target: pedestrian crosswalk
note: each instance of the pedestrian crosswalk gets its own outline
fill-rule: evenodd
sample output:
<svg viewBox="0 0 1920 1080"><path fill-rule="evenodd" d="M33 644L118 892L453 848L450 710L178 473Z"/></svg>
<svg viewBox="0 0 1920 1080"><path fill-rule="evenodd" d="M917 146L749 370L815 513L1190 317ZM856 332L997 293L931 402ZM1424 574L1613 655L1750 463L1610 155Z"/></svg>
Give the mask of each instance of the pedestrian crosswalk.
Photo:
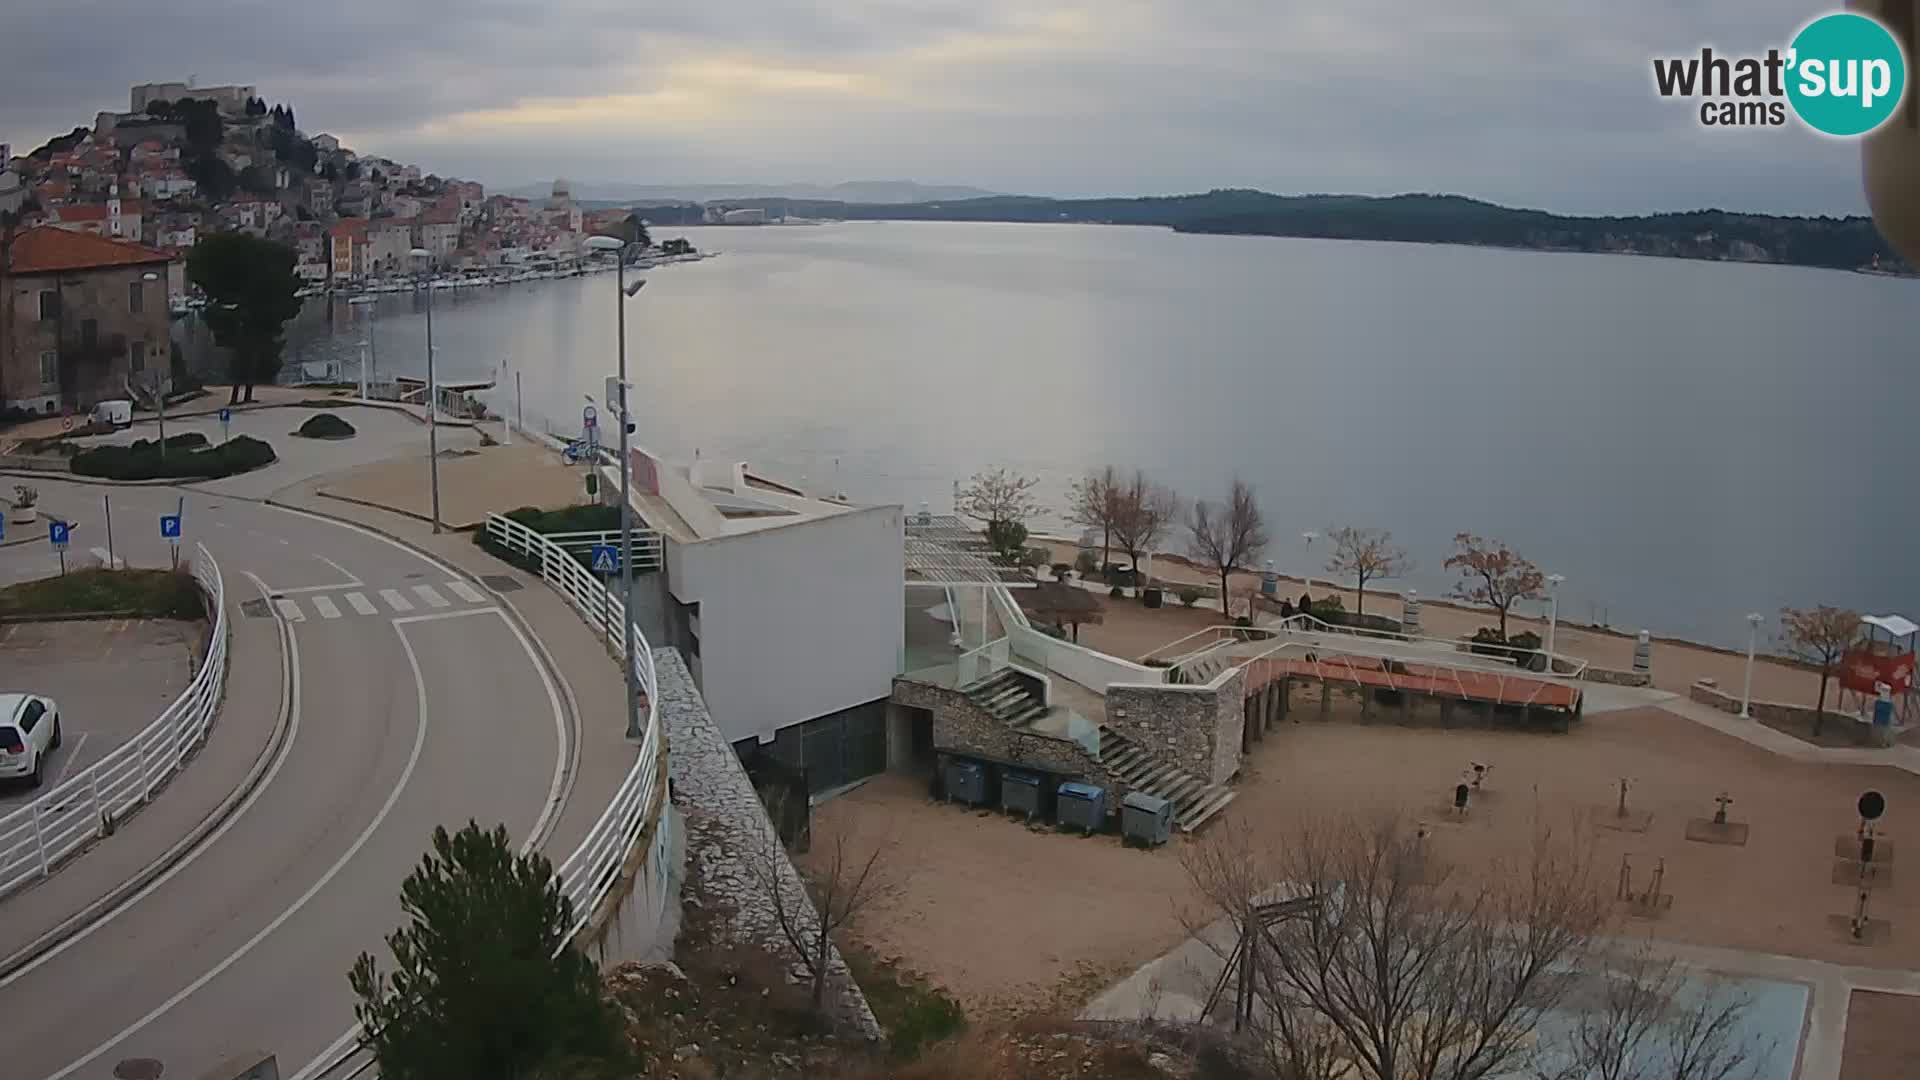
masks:
<svg viewBox="0 0 1920 1080"><path fill-rule="evenodd" d="M316 592L297 597L283 595L273 598L273 606L288 622L304 622L314 618L325 621L356 617L402 615L425 609L436 611L462 605L490 604L490 597L467 582L455 580L436 584L415 584L406 589L382 588L365 591Z"/></svg>

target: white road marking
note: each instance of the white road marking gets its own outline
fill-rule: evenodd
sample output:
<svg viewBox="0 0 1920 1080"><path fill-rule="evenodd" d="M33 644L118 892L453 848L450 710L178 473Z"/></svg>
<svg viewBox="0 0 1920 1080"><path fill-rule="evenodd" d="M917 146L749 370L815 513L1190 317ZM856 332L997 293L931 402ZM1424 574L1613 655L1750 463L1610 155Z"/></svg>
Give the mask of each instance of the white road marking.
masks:
<svg viewBox="0 0 1920 1080"><path fill-rule="evenodd" d="M383 600L396 612L413 610L413 604L396 589L380 589L379 593Z"/></svg>
<svg viewBox="0 0 1920 1080"><path fill-rule="evenodd" d="M429 606L433 608L445 608L451 606L449 601L436 590L432 585L423 584L413 586L412 590Z"/></svg>
<svg viewBox="0 0 1920 1080"><path fill-rule="evenodd" d="M347 850L291 905L219 963L145 1015L82 1057L47 1079L61 1080L84 1068L126 1039L140 1031L228 969L294 916L356 856L388 816L408 784L421 756L428 728L426 689L422 672L414 649L403 630L395 626L416 682L417 721L416 735L409 757L398 780L378 812Z"/></svg>
<svg viewBox="0 0 1920 1080"><path fill-rule="evenodd" d="M305 616L297 602L289 598L281 597L273 602L284 618L291 622L304 622Z"/></svg>
<svg viewBox="0 0 1920 1080"><path fill-rule="evenodd" d="M467 583L459 580L453 580L446 583L447 588L462 599L470 603L483 603L486 599L483 594Z"/></svg>
<svg viewBox="0 0 1920 1080"><path fill-rule="evenodd" d="M336 619L341 617L341 612L330 597L323 595L315 595L309 600L323 619Z"/></svg>
<svg viewBox="0 0 1920 1080"><path fill-rule="evenodd" d="M72 765L81 756L81 751L91 733L82 733L71 749L63 756L55 773L49 780L49 786L56 788L63 782Z"/></svg>
<svg viewBox="0 0 1920 1080"><path fill-rule="evenodd" d="M323 555L312 553L314 558L326 563L340 573L348 586L358 586L363 583L352 573L339 563Z"/></svg>
<svg viewBox="0 0 1920 1080"><path fill-rule="evenodd" d="M377 608L368 600L364 594L357 592L346 593L344 598L357 614L364 616L369 616L377 614Z"/></svg>
<svg viewBox="0 0 1920 1080"><path fill-rule="evenodd" d="M546 665L540 662L532 643L514 620L497 606L398 618L394 624L436 621L489 612L497 613L513 632L539 673L553 709L559 750L555 771L546 806L519 848L524 855L544 840L554 818L570 794L566 782L566 765L569 759L567 730L560 698ZM360 1026L351 1027L310 1062L293 1075L289 1080L312 1080L331 1069L353 1049L361 1034Z"/></svg>
<svg viewBox="0 0 1920 1080"><path fill-rule="evenodd" d="M260 782L229 818L204 841L186 854L181 860L139 891L67 939L0 980L0 990L24 977L92 935L183 871L236 824L265 792L287 759L298 735L300 724L300 672L297 639L288 625L286 631L283 676L283 699L288 710L289 730L277 756ZM263 581L249 571L242 571L266 597L270 591Z"/></svg>

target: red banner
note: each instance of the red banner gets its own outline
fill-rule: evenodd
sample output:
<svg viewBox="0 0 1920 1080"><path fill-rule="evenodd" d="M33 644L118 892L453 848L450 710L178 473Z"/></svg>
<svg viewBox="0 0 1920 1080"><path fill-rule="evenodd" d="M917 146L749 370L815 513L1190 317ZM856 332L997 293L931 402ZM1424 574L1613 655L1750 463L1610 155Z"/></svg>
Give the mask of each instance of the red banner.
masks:
<svg viewBox="0 0 1920 1080"><path fill-rule="evenodd" d="M1845 654L1839 672L1840 685L1849 690L1870 695L1877 693L1877 684L1886 684L1895 696L1907 693L1912 687L1915 671L1915 655L1911 653L1889 655L1865 649L1854 649Z"/></svg>

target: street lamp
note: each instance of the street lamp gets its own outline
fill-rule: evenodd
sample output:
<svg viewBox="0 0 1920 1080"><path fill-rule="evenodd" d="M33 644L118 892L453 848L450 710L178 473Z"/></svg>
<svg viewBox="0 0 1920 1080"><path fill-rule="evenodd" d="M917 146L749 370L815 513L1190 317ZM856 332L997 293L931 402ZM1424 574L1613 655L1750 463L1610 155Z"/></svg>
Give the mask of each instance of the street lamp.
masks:
<svg viewBox="0 0 1920 1080"><path fill-rule="evenodd" d="M1741 718L1750 720L1751 687L1757 643L1758 631L1765 618L1759 613L1749 613L1746 617L1750 627L1749 646L1747 653L1741 713Z"/></svg>
<svg viewBox="0 0 1920 1080"><path fill-rule="evenodd" d="M627 737L632 740L644 737L638 714L633 631L632 512L630 485L629 417L627 396L628 386L626 363L624 301L639 293L646 279L638 279L629 287L624 279L626 241L610 236L592 236L585 241L589 250L616 253L616 313L618 364L617 377L618 401L608 403L614 410L619 429L621 523L622 637L627 706Z"/></svg>
<svg viewBox="0 0 1920 1080"><path fill-rule="evenodd" d="M1547 672L1550 675L1554 673L1554 652L1557 623L1557 587L1567 579L1561 574L1549 574L1546 579L1550 611L1548 633L1546 642Z"/></svg>
<svg viewBox="0 0 1920 1080"><path fill-rule="evenodd" d="M169 354L165 361L168 366L154 374L155 405L158 417L159 439L159 456L164 461L166 448L165 421L166 395L168 391L171 371L170 340L169 343ZM144 295L144 283L160 281L160 274L149 271L141 273L142 291Z"/></svg>
<svg viewBox="0 0 1920 1080"><path fill-rule="evenodd" d="M1301 532L1301 537L1306 542L1308 557L1308 568L1304 576L1304 585L1303 590L1310 599L1311 595L1312 574L1312 564L1311 547L1314 541L1319 538L1320 533L1310 530Z"/></svg>
<svg viewBox="0 0 1920 1080"><path fill-rule="evenodd" d="M432 531L437 534L441 532L440 502L437 469L437 390L432 333L432 283L429 279L426 283L426 342L431 504ZM431 252L423 248L412 248L410 255L423 276L433 257Z"/></svg>

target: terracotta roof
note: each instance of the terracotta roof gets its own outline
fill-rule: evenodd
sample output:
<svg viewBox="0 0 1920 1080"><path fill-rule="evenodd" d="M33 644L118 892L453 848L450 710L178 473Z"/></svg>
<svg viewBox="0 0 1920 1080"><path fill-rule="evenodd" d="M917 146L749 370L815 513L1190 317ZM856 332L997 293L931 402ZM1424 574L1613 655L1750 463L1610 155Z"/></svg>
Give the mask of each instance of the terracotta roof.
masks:
<svg viewBox="0 0 1920 1080"><path fill-rule="evenodd" d="M109 215L107 206L99 203L88 203L63 206L56 209L55 214L58 220L68 222L95 221L105 221Z"/></svg>
<svg viewBox="0 0 1920 1080"><path fill-rule="evenodd" d="M12 272L16 274L50 273L170 262L173 256L142 245L52 226L41 226L23 231L17 235L12 248Z"/></svg>

